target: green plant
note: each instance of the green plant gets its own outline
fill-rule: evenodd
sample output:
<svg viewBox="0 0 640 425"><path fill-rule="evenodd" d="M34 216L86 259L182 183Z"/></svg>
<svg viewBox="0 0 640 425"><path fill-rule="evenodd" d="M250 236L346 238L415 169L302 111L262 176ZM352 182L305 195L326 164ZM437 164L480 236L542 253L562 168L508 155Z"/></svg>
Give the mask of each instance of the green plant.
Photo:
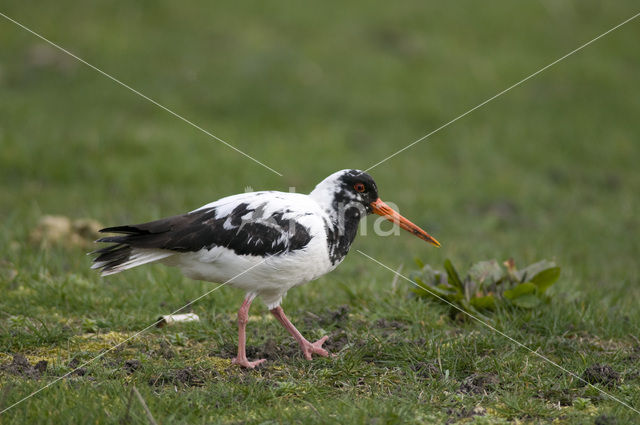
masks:
<svg viewBox="0 0 640 425"><path fill-rule="evenodd" d="M444 300L470 313L478 313L495 310L499 306L513 306L527 309L531 309L548 300L545 294L548 288L557 281L560 274L560 268L553 262L545 260L532 264L518 271L512 258L500 265L496 260L482 261L471 266L463 279L449 259L444 261L444 271L437 270L417 260L420 270L412 272L410 276L419 286L412 291L419 296L433 298L440 301Z"/></svg>

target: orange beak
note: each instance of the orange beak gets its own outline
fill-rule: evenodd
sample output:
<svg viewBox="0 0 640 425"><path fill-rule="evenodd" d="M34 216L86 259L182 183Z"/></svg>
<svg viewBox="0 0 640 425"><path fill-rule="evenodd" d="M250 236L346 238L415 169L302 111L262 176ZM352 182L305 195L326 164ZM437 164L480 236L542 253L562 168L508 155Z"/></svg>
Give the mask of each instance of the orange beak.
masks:
<svg viewBox="0 0 640 425"><path fill-rule="evenodd" d="M425 231L407 219L391 208L379 198L370 204L374 213L383 217L399 225L403 229L428 242L437 247L440 247L440 243Z"/></svg>

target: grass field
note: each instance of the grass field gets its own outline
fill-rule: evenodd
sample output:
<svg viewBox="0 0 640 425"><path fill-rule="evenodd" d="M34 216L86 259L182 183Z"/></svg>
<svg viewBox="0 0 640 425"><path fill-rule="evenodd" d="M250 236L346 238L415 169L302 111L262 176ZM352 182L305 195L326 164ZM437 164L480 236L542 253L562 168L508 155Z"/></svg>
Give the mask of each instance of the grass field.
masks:
<svg viewBox="0 0 640 425"><path fill-rule="evenodd" d="M325 176L339 169L368 167L638 12L636 2L557 1L433 2L325 2L313 4L281 2L85 2L65 0L40 4L7 0L0 10L280 172L272 173L0 17L0 411L214 287L211 283L189 281L175 270L154 265L103 279L89 269L91 244L37 242L29 235L45 214L94 219L105 225L141 222L184 212L245 188L308 191ZM640 215L640 143L640 57L638 53L639 21L633 21L373 170L382 198L399 205L401 213L431 232L444 246L438 250L407 234L378 238L371 229L357 238L350 255L335 272L289 293L282 307L308 339L329 335L334 358L304 361L294 342L258 302L253 305L248 331L248 354L268 357L266 365L250 372L229 365L236 346L235 315L244 294L224 287L192 305L201 322L152 329L0 415L0 423L149 423L142 404L130 394L134 384L158 423L313 423L638 424L640 416L474 321L452 321L447 307L410 296L412 286L355 251L360 250L406 275L417 258L440 268L446 257L463 268L478 260L514 258L519 265L552 258L563 268L560 280L551 290L552 301L532 311L505 309L492 316L493 326L580 376L600 365L611 367L598 387L640 410Z"/></svg>

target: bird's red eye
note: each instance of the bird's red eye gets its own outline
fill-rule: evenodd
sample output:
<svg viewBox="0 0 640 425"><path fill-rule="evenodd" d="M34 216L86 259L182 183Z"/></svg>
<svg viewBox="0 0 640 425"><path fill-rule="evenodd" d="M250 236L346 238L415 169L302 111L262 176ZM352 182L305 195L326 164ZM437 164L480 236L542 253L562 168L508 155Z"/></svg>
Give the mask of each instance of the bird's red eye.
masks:
<svg viewBox="0 0 640 425"><path fill-rule="evenodd" d="M354 189L358 192L364 192L365 190L365 185L362 183L357 183L354 185Z"/></svg>

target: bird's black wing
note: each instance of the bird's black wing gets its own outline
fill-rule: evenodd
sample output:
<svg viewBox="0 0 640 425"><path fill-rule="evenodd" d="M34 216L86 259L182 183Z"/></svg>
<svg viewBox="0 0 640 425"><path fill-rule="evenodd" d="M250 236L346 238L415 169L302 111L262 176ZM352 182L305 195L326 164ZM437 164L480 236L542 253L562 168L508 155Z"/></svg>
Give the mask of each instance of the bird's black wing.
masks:
<svg viewBox="0 0 640 425"><path fill-rule="evenodd" d="M116 244L96 251L99 255L94 261L105 261L104 256L114 256L114 249L129 248L145 248L169 250L179 252L192 252L215 247L224 247L234 251L237 255L249 255L260 256L275 255L305 248L311 240L309 229L295 221L290 210L283 210L265 216L265 203L257 203L241 202L229 212L221 214L220 207L212 206L181 215L141 224L105 228L100 232L109 233L116 233L121 235L101 238L96 242L107 242Z"/></svg>

